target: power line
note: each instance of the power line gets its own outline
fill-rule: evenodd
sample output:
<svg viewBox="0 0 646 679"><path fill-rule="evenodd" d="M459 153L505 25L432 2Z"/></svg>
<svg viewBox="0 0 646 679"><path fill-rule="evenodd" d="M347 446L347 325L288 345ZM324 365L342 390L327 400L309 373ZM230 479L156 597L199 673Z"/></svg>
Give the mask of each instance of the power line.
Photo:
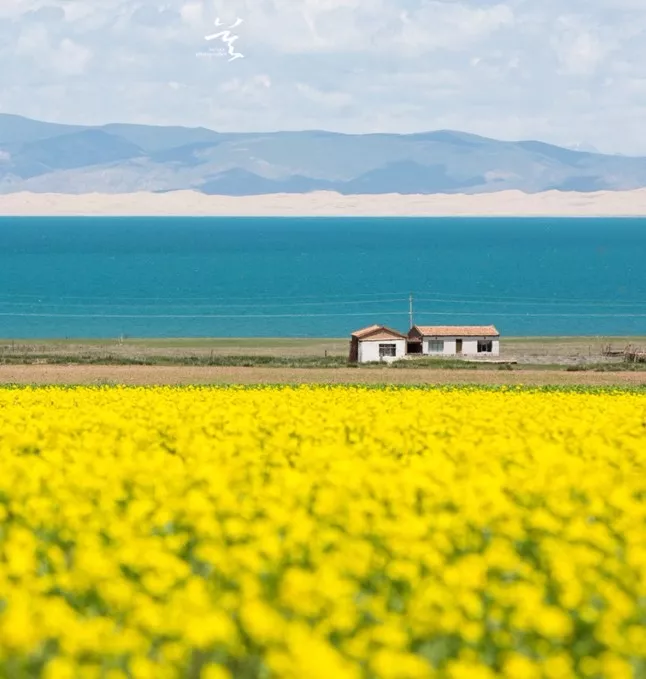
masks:
<svg viewBox="0 0 646 679"><path fill-rule="evenodd" d="M620 314L588 313L580 314L574 313L570 314L558 313L506 313L496 312L492 313L486 312L460 312L457 314L450 312L418 312L424 315L446 316L450 314L462 316L470 316L489 317L493 316L498 317L562 317L566 318L589 317L626 318L646 318L646 313L640 314L632 314L628 313Z"/></svg>
<svg viewBox="0 0 646 679"><path fill-rule="evenodd" d="M54 313L22 313L0 312L1 317L31 317L54 318L126 318L149 319L166 319L170 318L185 319L240 318L301 318L324 317L362 317L379 315L384 316L407 315L407 312L389 311L383 312L354 312L350 313L322 314L76 314Z"/></svg>
<svg viewBox="0 0 646 679"><path fill-rule="evenodd" d="M234 318L238 319L253 318L295 318L342 317L409 316L409 311L372 311L370 312L360 312L309 314L182 314L71 314L38 312L34 313L6 312L0 312L1 317L69 318L77 318L81 319L96 318L169 319L197 319ZM549 313L500 313L460 312L459 316L496 317L551 317L574 318L646 318L646 314L602 314L597 313L577 314ZM440 316L447 317L450 312L440 312L422 311L417 313L427 316Z"/></svg>
<svg viewBox="0 0 646 679"><path fill-rule="evenodd" d="M314 302L285 302L234 304L225 303L199 304L166 303L162 305L122 303L86 303L82 304L53 302L5 302L0 300L0 308L15 307L41 309L45 307L81 308L85 309L100 308L110 309L135 307L139 309L144 308L156 309L162 306L166 309L190 307L192 309L266 309L292 307L315 307L384 304L392 304L404 302L404 297L359 300L345 300ZM484 302L476 299L440 298L430 299L422 296L419 301L437 304L499 306L567 306L574 305L584 307L610 306L614 308L640 309L646 307L645 303L580 303L556 301L547 302L489 301ZM408 313L412 328L413 308L413 294L408 296L409 308ZM447 310L442 313L467 313ZM488 312L481 312L489 315L493 315Z"/></svg>
<svg viewBox="0 0 646 679"><path fill-rule="evenodd" d="M575 298L561 298L506 296L469 295L462 297L449 292L426 292L416 296L416 300L435 302L506 304L571 304L590 306L646 306L642 303L608 300L595 300ZM325 302L304 302L301 304L332 304L351 303L342 300L346 295L336 295L320 294L318 295L288 295L276 296L264 295L242 296L176 297L172 300L177 303L190 302L214 302L218 300L237 301L249 300L253 302L275 300L289 300L289 304L298 305L300 300L314 300L325 299ZM83 300L94 301L103 299L111 301L113 306L126 306L119 303L120 299L127 302L144 301L157 301L168 302L168 297L122 296L111 296L69 295L53 296L49 294L0 293L0 299L34 299L40 302L44 299L53 298L58 301L69 300ZM379 302L382 297L395 298L391 301L399 301L410 296L410 292L383 291L385 292L353 293L352 297L359 298L355 303L360 303ZM0 301L0 305L28 305L28 302L6 302ZM271 306L286 306L287 304L276 303ZM87 304L77 306L91 306Z"/></svg>
<svg viewBox="0 0 646 679"><path fill-rule="evenodd" d="M333 295L320 294L316 295L293 295L271 296L266 295L242 296L233 296L229 295L202 297L175 297L175 301L204 301L208 302L214 300L283 300L316 299L324 298L328 300L346 298L346 294ZM116 295L90 296L73 296L44 294L0 293L0 298L44 299L52 296L58 300L95 300L100 299L138 301L168 301L168 296L162 297L125 297ZM407 292L383 291L385 292L353 293L353 297L397 297L399 301L410 293Z"/></svg>
<svg viewBox="0 0 646 679"><path fill-rule="evenodd" d="M480 299L437 298L418 297L418 300L436 303L469 304L498 305L525 305L529 306L546 305L583 306L602 306L625 307L646 307L646 304L638 302L632 303L610 302L570 302L561 300L543 301L484 301Z"/></svg>
<svg viewBox="0 0 646 679"><path fill-rule="evenodd" d="M373 304L398 303L402 302L404 298L395 298L368 300L352 300L342 301L310 302L283 303L261 304L247 303L249 304L217 304L203 305L163 304L166 308L189 306L192 308L253 308L266 307L270 308L279 307L335 306L344 305L358 305ZM156 308L161 305L108 304L83 304L28 302L6 302L0 301L0 307L40 307L45 306L83 308L93 307L104 308L124 307L135 306L138 308L148 307L149 308Z"/></svg>
<svg viewBox="0 0 646 679"><path fill-rule="evenodd" d="M591 300L588 298L558 298L523 296L497 296L467 295L467 297L477 297L479 302L486 300L497 300L507 302L510 300L517 300L521 302L526 302L533 301L549 303L560 302L570 302L578 304L582 304L586 303L593 304L615 304L614 300ZM443 298L449 298L458 296L454 293L446 292L437 292L433 293L424 293L418 298L428 298L428 301L435 301L439 295Z"/></svg>

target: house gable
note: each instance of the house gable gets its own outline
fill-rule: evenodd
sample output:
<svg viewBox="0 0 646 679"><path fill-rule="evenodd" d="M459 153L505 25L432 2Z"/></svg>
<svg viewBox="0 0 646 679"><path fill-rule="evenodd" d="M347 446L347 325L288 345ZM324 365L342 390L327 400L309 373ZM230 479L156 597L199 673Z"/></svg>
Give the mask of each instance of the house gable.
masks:
<svg viewBox="0 0 646 679"><path fill-rule="evenodd" d="M406 335L385 326L374 325L357 331L352 334L352 338L361 341L400 340L406 340Z"/></svg>

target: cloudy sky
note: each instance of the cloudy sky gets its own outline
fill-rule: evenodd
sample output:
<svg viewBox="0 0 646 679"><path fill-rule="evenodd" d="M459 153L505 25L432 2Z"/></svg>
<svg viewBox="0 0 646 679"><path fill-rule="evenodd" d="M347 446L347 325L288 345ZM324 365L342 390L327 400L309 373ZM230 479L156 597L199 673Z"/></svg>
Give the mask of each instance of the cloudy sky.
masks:
<svg viewBox="0 0 646 679"><path fill-rule="evenodd" d="M505 139L534 138L565 145L586 144L606 152L646 153L646 0L0 0L0 112L15 113L52 121L94 124L117 121L163 124L201 125L223 131L237 131L314 128L350 132L406 132L439 129L457 129ZM229 26L233 52L244 56L230 60L226 42L204 38Z"/></svg>

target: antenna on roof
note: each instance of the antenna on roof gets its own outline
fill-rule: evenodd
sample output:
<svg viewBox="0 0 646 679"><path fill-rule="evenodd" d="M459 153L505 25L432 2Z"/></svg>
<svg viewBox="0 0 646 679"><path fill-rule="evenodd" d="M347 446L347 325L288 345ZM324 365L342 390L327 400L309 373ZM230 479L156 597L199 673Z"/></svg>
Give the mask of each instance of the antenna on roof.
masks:
<svg viewBox="0 0 646 679"><path fill-rule="evenodd" d="M409 298L409 328L413 328L413 293L410 293Z"/></svg>

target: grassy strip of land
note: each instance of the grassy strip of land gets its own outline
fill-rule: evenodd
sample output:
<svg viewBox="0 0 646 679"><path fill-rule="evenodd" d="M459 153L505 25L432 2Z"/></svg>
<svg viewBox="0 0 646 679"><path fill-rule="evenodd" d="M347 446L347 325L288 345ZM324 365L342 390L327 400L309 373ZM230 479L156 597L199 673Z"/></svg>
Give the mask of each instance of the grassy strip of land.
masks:
<svg viewBox="0 0 646 679"><path fill-rule="evenodd" d="M352 367L361 370L381 368L383 364L348 365L348 341L343 339L245 338L177 338L173 339L71 340L0 340L0 365L92 365L218 367L247 367L329 369ZM444 357L417 357L394 363L392 367L397 370L421 370L522 371L526 370L587 372L645 371L646 363L627 363L617 356L607 356L605 350L609 345L618 351L627 346L646 346L646 338L632 337L607 338L573 337L502 338L500 363Z"/></svg>
<svg viewBox="0 0 646 679"><path fill-rule="evenodd" d="M259 355L224 355L202 356L156 355L134 357L105 354L39 354L11 356L0 355L0 365L105 365L142 366L176 366L229 367L227 366L285 368L289 367L306 368L331 368L350 367L346 358L335 356L326 357L306 356L287 357Z"/></svg>
<svg viewBox="0 0 646 679"><path fill-rule="evenodd" d="M250 367L330 369L349 368L359 370L384 369L384 363L349 364L346 358L338 356L319 357L313 356L302 356L286 357L266 355L222 355L200 356L160 355L133 357L105 354L44 354L0 355L0 365L49 365L166 366L205 367ZM498 364L481 361L469 361L457 359L427 358L417 358L389 364L389 370L458 370L481 371L528 371L607 372L646 372L646 363L628 363L624 362L602 363L590 363L571 365L560 364L528 363L521 364L503 363Z"/></svg>
<svg viewBox="0 0 646 679"><path fill-rule="evenodd" d="M326 351L347 353L349 346L349 338L295 338L285 337L273 338L269 337L251 338L218 337L176 338L140 338L125 337L116 339L100 338L5 339L0 338L0 348L6 349L12 347L26 349L30 347L53 347L79 346L104 348L115 347L146 349L211 349L215 350L238 349L249 351L273 349L281 351L290 350L314 352ZM562 345L581 352L597 350L609 344L618 347L638 344L646 344L646 336L544 336L512 337L502 336L502 345L514 350L529 348L539 349L547 345Z"/></svg>
<svg viewBox="0 0 646 679"><path fill-rule="evenodd" d="M218 351L234 349L248 351L267 350L323 353L327 351L347 353L349 346L349 338L224 338L220 337L208 338L127 338L113 339L79 338L30 339L0 339L0 350L26 350L34 348L62 349L73 346L90 348L134 349L138 350L155 349L213 350Z"/></svg>
<svg viewBox="0 0 646 679"><path fill-rule="evenodd" d="M411 390L424 392L439 391L443 393L466 391L478 391L484 393L550 393L554 392L605 395L610 392L618 394L646 394L646 384L593 385L579 384L525 384L449 383L359 383L336 385L343 387L359 387L367 391L377 391L384 390L405 392ZM194 388L228 390L237 391L265 389L291 389L304 386L313 386L317 383L307 385L295 383L276 382L259 384L255 383L238 384L234 383L221 383L189 385ZM114 381L104 380L96 383L72 383L54 385L59 389L70 391L86 388L103 389L115 387L124 388L135 388L143 386L154 388L164 386L174 389L182 389L185 385L179 383L168 385L143 385L118 383ZM8 383L0 383L0 391L18 391L40 387L47 388L54 386L20 382Z"/></svg>

